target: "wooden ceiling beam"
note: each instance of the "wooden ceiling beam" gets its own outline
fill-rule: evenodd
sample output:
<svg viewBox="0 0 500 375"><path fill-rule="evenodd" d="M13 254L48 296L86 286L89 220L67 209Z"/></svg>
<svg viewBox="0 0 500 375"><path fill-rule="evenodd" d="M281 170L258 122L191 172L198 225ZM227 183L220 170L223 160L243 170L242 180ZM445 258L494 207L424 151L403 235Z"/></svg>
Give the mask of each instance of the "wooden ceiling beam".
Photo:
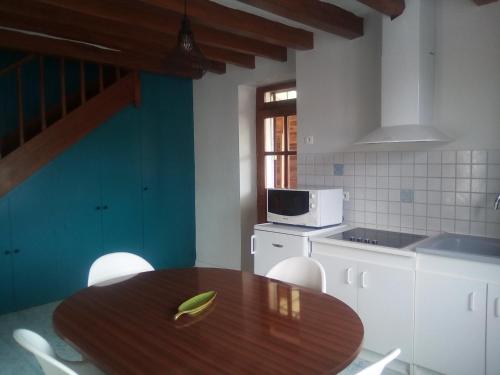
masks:
<svg viewBox="0 0 500 375"><path fill-rule="evenodd" d="M5 8L0 3L0 26L6 26L12 28L37 32L74 40L100 45L115 49L146 56L151 56L158 59L166 59L168 52L176 45L176 38L172 36L157 35L157 33L146 30L140 30L138 38L124 38L118 34L114 34L98 32L92 29L85 28L86 24L81 27L77 24L59 19L51 19L42 12L38 13L34 16L27 16L11 7L10 11L5 12ZM208 59L223 63L230 63L247 68L255 68L255 57L253 56L210 46L200 45L202 51ZM225 72L225 68L215 65L215 73ZM108 28L103 31L109 30L109 26Z"/></svg>
<svg viewBox="0 0 500 375"><path fill-rule="evenodd" d="M357 0L360 2L386 15L391 17L393 19L397 17L402 14L405 8L405 0Z"/></svg>
<svg viewBox="0 0 500 375"><path fill-rule="evenodd" d="M247 37L258 39L270 43L301 50L313 49L313 33L308 31L290 26L248 13L231 8L223 6L214 2L205 0L189 0L187 9L188 17L198 24ZM140 3L149 5L155 8L175 12L179 14L184 14L184 0L138 0Z"/></svg>
<svg viewBox="0 0 500 375"><path fill-rule="evenodd" d="M496 2L499 0L473 0L475 4L476 3L479 7L480 6Z"/></svg>
<svg viewBox="0 0 500 375"><path fill-rule="evenodd" d="M87 0L83 1L77 0L37 0L28 2L27 8L34 5L38 7L43 5L47 9L52 9L59 14L68 12L68 17L85 16L91 16L99 20L105 20L113 25L130 29L139 28L144 30L149 29L165 35L176 36L180 27L182 15L171 11L145 6L136 0ZM197 41L202 44L251 55L268 58L279 61L287 61L287 52L285 47L269 43L256 39L234 34L198 24L192 23L193 32ZM52 17L56 19L61 17Z"/></svg>
<svg viewBox="0 0 500 375"><path fill-rule="evenodd" d="M163 74L168 74L191 78L200 78L202 74L200 70L184 67L182 68L170 67L162 61L136 55L125 52L116 52L78 43L62 40L52 39L35 35L30 35L18 32L4 29L0 31L0 47L10 49L33 52L34 53L59 56L87 61L124 67L135 70L145 70L151 72Z"/></svg>
<svg viewBox="0 0 500 375"><path fill-rule="evenodd" d="M363 35L363 18L359 17L352 13L332 4L317 0L307 0L303 1L291 0L238 0L241 2L264 10L272 13L327 32L335 34L349 39L353 39Z"/></svg>

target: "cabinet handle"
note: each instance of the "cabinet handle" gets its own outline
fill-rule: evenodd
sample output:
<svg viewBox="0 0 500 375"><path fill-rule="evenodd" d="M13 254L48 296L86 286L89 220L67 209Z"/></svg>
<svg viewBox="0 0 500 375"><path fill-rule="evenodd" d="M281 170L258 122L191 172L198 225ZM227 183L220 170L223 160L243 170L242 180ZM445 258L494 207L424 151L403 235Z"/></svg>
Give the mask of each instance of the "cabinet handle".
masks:
<svg viewBox="0 0 500 375"><path fill-rule="evenodd" d="M5 252L4 250L4 255L10 255L11 253L11 251L7 250Z"/></svg>
<svg viewBox="0 0 500 375"><path fill-rule="evenodd" d="M143 186L143 191L148 191L149 188L146 186L144 188Z"/></svg>
<svg viewBox="0 0 500 375"><path fill-rule="evenodd" d="M475 311L475 292L471 292L470 294L469 292L468 307L469 311Z"/></svg>
<svg viewBox="0 0 500 375"><path fill-rule="evenodd" d="M282 244L272 243L272 246L278 248L283 248L283 245Z"/></svg>
<svg viewBox="0 0 500 375"><path fill-rule="evenodd" d="M19 249L15 249L13 252L16 254L17 254L21 251Z"/></svg>
<svg viewBox="0 0 500 375"><path fill-rule="evenodd" d="M345 283L349 285L353 284L352 283L352 277L351 279L352 271L352 267L350 267L345 270Z"/></svg>
<svg viewBox="0 0 500 375"><path fill-rule="evenodd" d="M361 275L361 287L363 288L367 288L366 280L366 276L367 272L362 272Z"/></svg>
<svg viewBox="0 0 500 375"><path fill-rule="evenodd" d="M102 208L103 210L107 210L108 208L107 204L106 206L105 204Z"/></svg>
<svg viewBox="0 0 500 375"><path fill-rule="evenodd" d="M251 238L251 254L254 255L255 253L255 235L252 235Z"/></svg>
<svg viewBox="0 0 500 375"><path fill-rule="evenodd" d="M494 315L496 318L500 317L500 297L498 297L495 299L494 308Z"/></svg>
<svg viewBox="0 0 500 375"><path fill-rule="evenodd" d="M97 210L101 210L101 206L96 206L95 209Z"/></svg>

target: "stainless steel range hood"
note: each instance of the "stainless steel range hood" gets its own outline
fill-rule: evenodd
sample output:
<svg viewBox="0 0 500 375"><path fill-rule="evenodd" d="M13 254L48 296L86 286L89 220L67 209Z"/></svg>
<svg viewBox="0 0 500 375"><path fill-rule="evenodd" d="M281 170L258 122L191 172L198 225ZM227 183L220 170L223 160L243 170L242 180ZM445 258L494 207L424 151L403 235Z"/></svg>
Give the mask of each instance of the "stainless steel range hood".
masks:
<svg viewBox="0 0 500 375"><path fill-rule="evenodd" d="M435 17L434 12L435 0L412 0L407 3L404 13L394 20L384 17L382 29L382 126L358 140L355 144L374 144L426 142L448 142L452 140L444 133L432 126L433 115L434 83Z"/></svg>

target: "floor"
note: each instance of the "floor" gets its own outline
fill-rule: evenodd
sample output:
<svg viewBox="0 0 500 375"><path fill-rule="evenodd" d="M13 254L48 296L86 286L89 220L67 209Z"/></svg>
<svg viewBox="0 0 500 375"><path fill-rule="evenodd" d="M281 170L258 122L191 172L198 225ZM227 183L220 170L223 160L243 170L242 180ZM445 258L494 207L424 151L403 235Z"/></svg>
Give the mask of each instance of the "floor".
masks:
<svg viewBox="0 0 500 375"><path fill-rule="evenodd" d="M16 344L12 337L12 332L17 328L26 328L35 331L44 337L53 346L55 351L63 358L71 360L76 360L81 357L57 336L53 330L52 325L52 314L59 302L56 302L5 315L0 315L0 375L41 375L43 374L34 357ZM346 369L342 373L342 375L353 375L369 365L370 363L361 359L357 359ZM384 375L398 374L397 373L387 370Z"/></svg>

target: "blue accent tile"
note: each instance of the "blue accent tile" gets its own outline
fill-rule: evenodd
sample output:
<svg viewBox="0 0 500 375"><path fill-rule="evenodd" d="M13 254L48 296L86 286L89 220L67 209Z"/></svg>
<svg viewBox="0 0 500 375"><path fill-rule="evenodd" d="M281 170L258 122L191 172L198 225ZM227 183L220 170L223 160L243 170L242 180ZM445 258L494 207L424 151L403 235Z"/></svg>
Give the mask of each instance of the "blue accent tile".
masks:
<svg viewBox="0 0 500 375"><path fill-rule="evenodd" d="M401 202L406 203L413 203L414 201L414 190L406 189L402 189L400 192L400 198Z"/></svg>
<svg viewBox="0 0 500 375"><path fill-rule="evenodd" d="M339 176L343 176L344 174L344 164L334 164L334 175Z"/></svg>

